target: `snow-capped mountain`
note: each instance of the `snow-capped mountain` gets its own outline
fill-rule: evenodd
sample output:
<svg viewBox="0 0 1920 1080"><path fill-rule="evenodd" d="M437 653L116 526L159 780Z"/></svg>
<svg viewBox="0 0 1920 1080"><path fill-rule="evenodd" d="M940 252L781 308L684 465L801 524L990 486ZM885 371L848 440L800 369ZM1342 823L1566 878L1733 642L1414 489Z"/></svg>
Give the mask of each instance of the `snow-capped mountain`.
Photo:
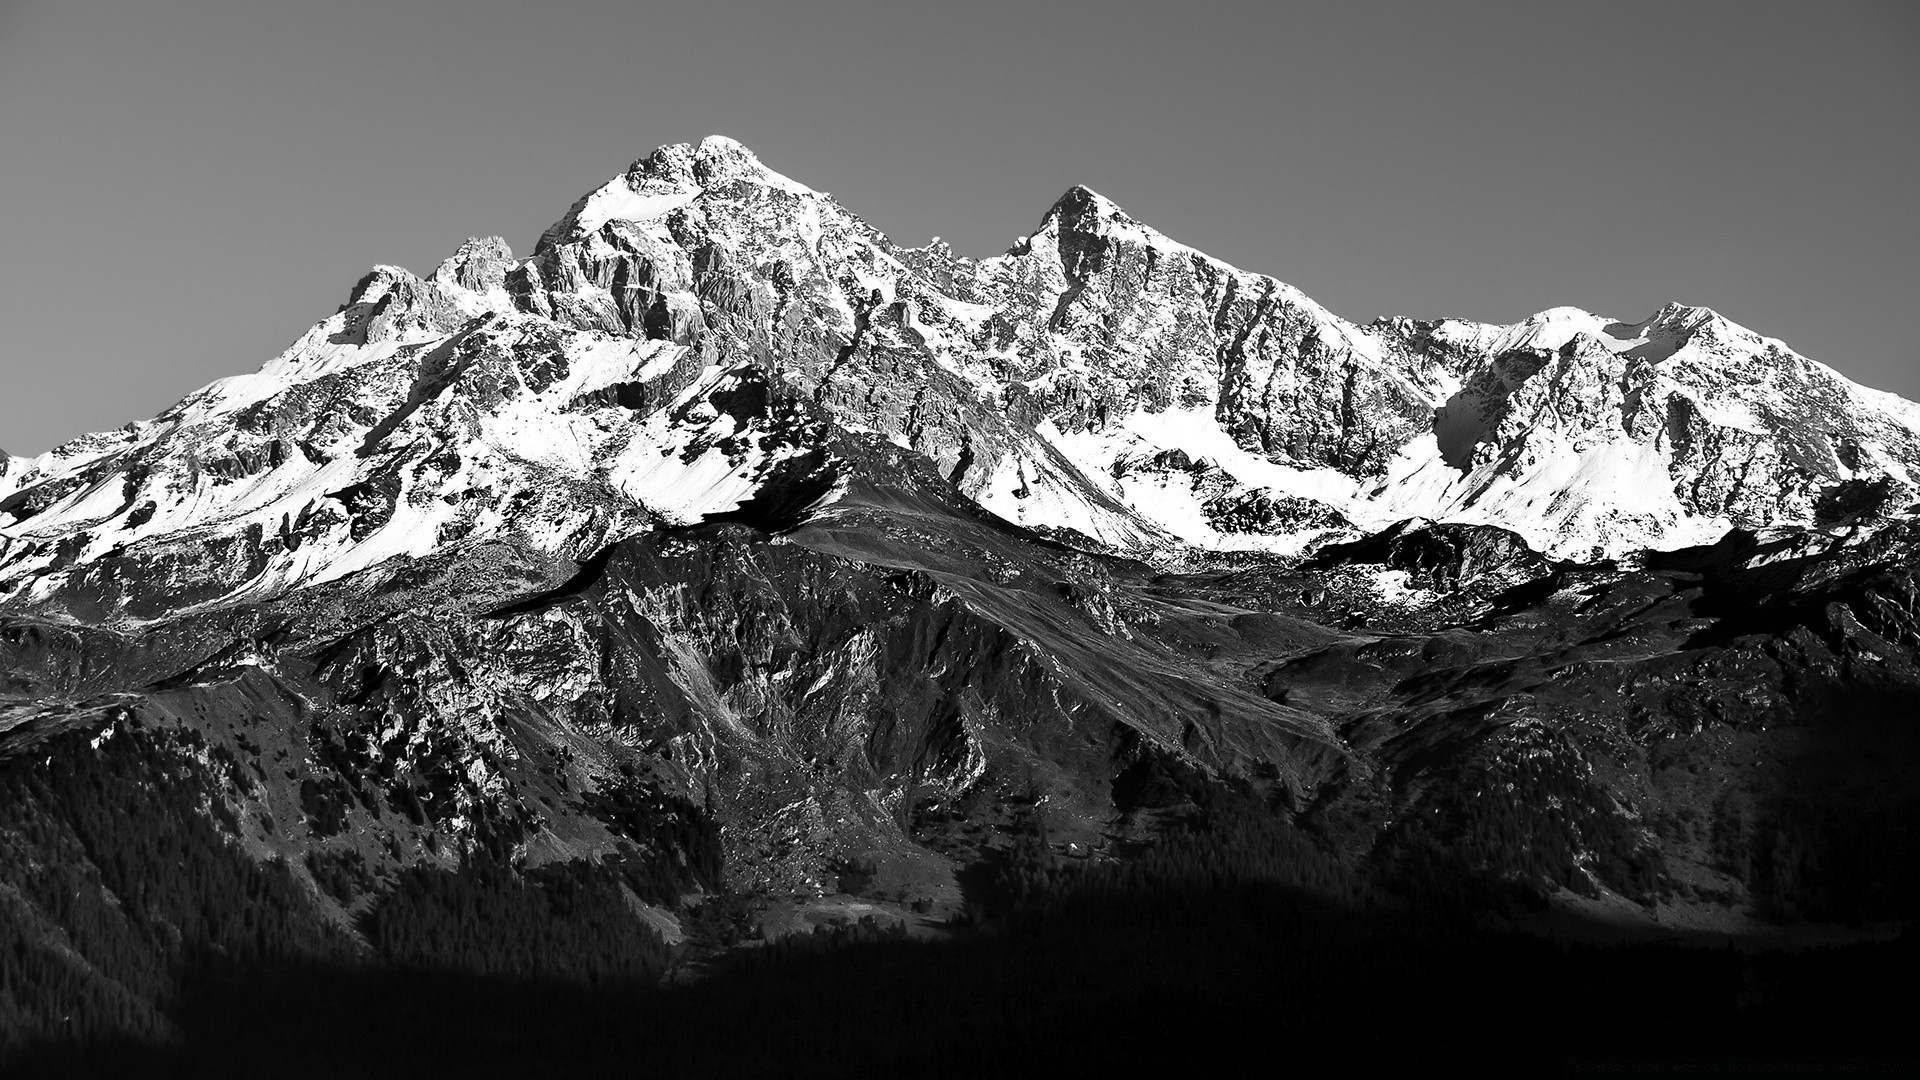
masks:
<svg viewBox="0 0 1920 1080"><path fill-rule="evenodd" d="M1022 908L1097 881L1116 883L1117 963L1138 968L1136 909L1171 904L1175 964L1191 954L1193 897L1225 898L1268 932L1319 948L1318 923L1273 916L1307 902L1338 938L1403 928L1317 970L1357 977L1367 999L1434 925L1401 913L1437 907L1465 935L1490 914L1553 909L1625 934L1772 933L1773 920L1868 926L1920 912L1920 737L1906 720L1920 696L1920 407L1868 389L1706 310L1673 306L1633 324L1559 308L1511 326L1401 319L1349 324L1289 286L1186 249L1076 187L1006 254L973 262L939 244L905 249L726 139L660 149L576 203L521 260L498 239L471 240L427 277L384 265L260 372L214 382L154 419L0 464L0 1039L0 1057L44 1037L147 1043L296 1016L303 1035L368 1027L301 1007L194 1005L229 974L351 1005L336 976L430 975L422 1000L488 1031L467 1041L491 1055L511 1028L441 992L462 975L531 991L654 984L787 937L975 936L981 927L1073 927L1104 905ZM1480 946L1445 929L1442 988ZM1238 929L1219 940L1263 988L1286 963L1247 964ZM1757 991L1717 966L1720 1005L1730 1015ZM443 1029L409 1004L392 1009L410 1033Z"/></svg>
<svg viewBox="0 0 1920 1080"><path fill-rule="evenodd" d="M654 522L688 522L735 511L774 484L803 503L831 498L845 471L828 438L883 439L921 454L979 504L1023 526L1068 530L1103 549L1164 560L1187 546L1293 551L1411 517L1504 525L1552 556L1590 558L1712 540L1734 526L1834 526L1912 502L1920 460L1920 406L1871 390L1705 309L1672 306L1633 324L1562 307L1511 326L1390 319L1356 327L1277 280L1241 271L1159 235L1087 188L1074 188L1006 255L974 262L940 245L900 249L826 196L772 171L730 139L662 148L577 202L521 261L498 239L471 240L425 279L393 266L374 269L339 309L257 373L212 383L153 420L78 440L0 471L0 583L13 603L54 601L80 619L155 611L123 586L160 569L171 583L166 610L263 598L401 557L501 541L554 560L577 560Z"/></svg>
<svg viewBox="0 0 1920 1080"><path fill-rule="evenodd" d="M1408 517L1502 525L1557 557L1590 558L1713 540L1731 527L1831 525L1854 490L1872 484L1887 506L1910 505L1920 451L1920 406L1863 387L1705 309L1670 306L1639 323L1623 323L1570 308L1549 310L1513 326L1385 318L1362 328L1340 319L1284 283L1244 273L1170 241L1080 188L1061 201L1022 248L978 267L998 308L1017 310L1032 330L1010 350L1023 359L1014 381L1043 402L1040 432L1112 496L1187 541L1206 546L1283 546L1347 524L1371 531ZM1006 477L979 493L989 506L1017 520L1062 525L1064 514L1011 498Z"/></svg>

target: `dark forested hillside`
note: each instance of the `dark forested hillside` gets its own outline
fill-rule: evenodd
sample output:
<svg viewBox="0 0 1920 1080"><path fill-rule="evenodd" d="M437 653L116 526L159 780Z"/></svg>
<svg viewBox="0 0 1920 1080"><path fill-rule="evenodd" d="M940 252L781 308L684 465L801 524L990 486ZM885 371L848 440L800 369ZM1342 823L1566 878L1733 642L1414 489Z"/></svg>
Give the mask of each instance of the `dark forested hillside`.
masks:
<svg viewBox="0 0 1920 1080"><path fill-rule="evenodd" d="M1425 881L1404 895L1377 889L1338 856L1244 793L1201 794L1151 847L1121 862L1063 857L1030 821L983 872L967 914L933 942L867 920L714 956L694 980L653 988L665 949L596 901L603 894L586 872L520 876L498 866L407 877L367 920L369 952L322 941L251 956L246 964L185 962L194 953L217 952L196 926L181 949L149 949L167 985L164 1030L101 1023L91 1038L44 1038L11 1051L22 1074L229 1075L271 1060L278 1075L517 1075L613 1069L665 1076L1113 1075L1149 1067L1241 1070L1250 1060L1345 1061L1360 1070L1418 1068L1441 1060L1494 1076L1605 1072L1620 1057L1899 1056L1912 996L1898 988L1914 958L1910 940L1786 951L1644 943L1566 944L1487 928L1477 916L1513 898ZM109 1001L69 996L75 1016L114 1017Z"/></svg>

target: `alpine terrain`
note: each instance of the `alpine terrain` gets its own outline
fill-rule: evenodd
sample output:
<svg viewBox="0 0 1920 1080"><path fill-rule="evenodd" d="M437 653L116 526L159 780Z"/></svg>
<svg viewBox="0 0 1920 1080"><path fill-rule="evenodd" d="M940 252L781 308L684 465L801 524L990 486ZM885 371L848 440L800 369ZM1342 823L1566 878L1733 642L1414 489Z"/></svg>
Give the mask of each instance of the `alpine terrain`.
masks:
<svg viewBox="0 0 1920 1080"><path fill-rule="evenodd" d="M265 368L199 389L159 416L0 467L0 1055L53 1069L125 1057L194 1074L256 1038L350 1076L414 1061L392 1045L464 1046L470 1071L642 1059L669 1073L996 1074L1161 1052L1200 1057L1283 1016L1292 1041L1363 1026L1478 1055L1492 1012L1563 1047L1612 1034L1658 1050L1722 1051L1734 1037L1821 1050L1837 999L1804 988L1902 953L1920 898L1920 411L1706 309L1674 305L1625 321L1560 307L1513 325L1394 318L1350 324L1290 286L1180 245L1077 186L999 257L896 246L847 209L719 138L658 149L574 204L522 259L497 238L471 239L427 277L382 265Z"/></svg>

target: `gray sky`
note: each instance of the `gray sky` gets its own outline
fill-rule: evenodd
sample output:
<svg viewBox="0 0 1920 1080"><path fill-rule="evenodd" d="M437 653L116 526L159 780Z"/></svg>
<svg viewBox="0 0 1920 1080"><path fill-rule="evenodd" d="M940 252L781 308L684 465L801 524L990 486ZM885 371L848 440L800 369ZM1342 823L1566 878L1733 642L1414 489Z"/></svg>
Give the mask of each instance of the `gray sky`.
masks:
<svg viewBox="0 0 1920 1080"><path fill-rule="evenodd" d="M0 445L19 455L153 414L210 379L255 369L342 301L355 278L377 261L428 271L470 234L502 234L522 254L571 201L658 145L726 133L908 245L939 235L974 257L1004 250L1072 183L1088 183L1161 231L1248 269L1275 274L1353 320L1394 313L1510 321L1561 303L1637 320L1668 300L1711 306L1869 384L1920 398L1920 349L1909 327L1920 292L1920 3L1048 3L402 2L238 0L0 0Z"/></svg>

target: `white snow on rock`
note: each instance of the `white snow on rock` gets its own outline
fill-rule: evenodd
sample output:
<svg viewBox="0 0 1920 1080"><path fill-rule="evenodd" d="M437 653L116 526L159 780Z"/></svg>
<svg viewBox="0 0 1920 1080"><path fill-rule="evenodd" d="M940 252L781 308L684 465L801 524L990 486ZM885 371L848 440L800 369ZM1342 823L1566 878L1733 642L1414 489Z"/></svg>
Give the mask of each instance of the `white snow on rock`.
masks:
<svg viewBox="0 0 1920 1080"><path fill-rule="evenodd" d="M375 267L341 307L256 373L215 381L153 420L0 463L0 603L59 604L85 619L130 611L120 580L141 568L171 580L180 608L223 604L334 579L386 562L499 539L569 559L633 531L736 511L785 470L817 466L825 427L910 448L985 508L1022 526L1067 530L1106 550L1176 561L1191 547L1296 552L1411 517L1505 526L1551 556L1585 559L1712 541L1734 526L1858 529L1913 508L1920 485L1920 406L1865 387L1707 309L1671 305L1636 323L1560 307L1511 325L1393 318L1355 326L1283 282L1243 271L1162 236L1088 188L1069 190L1007 254L972 262L939 243L900 249L830 198L769 169L737 142L718 137L658 150L577 201L522 261L497 238L472 239L424 279L396 266Z"/></svg>
<svg viewBox="0 0 1920 1080"><path fill-rule="evenodd" d="M71 585L86 565L207 535L253 536L244 573L224 576L181 610L272 596L293 587L338 579L395 558L425 556L452 545L507 537L557 556L584 558L600 545L658 524L687 524L736 509L755 494L773 459L805 447L777 446L777 435L712 407L707 398L735 386L739 374L718 364L700 365L687 347L661 341L611 340L516 316L495 316L440 339L403 337L355 349L335 344L344 316L335 315L257 375L221 381L187 398L142 440L103 456L71 444L37 462L40 474L86 479L4 530L6 575L16 599L46 598ZM696 368L677 392L663 393L643 412L619 400L620 390L658 385L688 365Z"/></svg>

